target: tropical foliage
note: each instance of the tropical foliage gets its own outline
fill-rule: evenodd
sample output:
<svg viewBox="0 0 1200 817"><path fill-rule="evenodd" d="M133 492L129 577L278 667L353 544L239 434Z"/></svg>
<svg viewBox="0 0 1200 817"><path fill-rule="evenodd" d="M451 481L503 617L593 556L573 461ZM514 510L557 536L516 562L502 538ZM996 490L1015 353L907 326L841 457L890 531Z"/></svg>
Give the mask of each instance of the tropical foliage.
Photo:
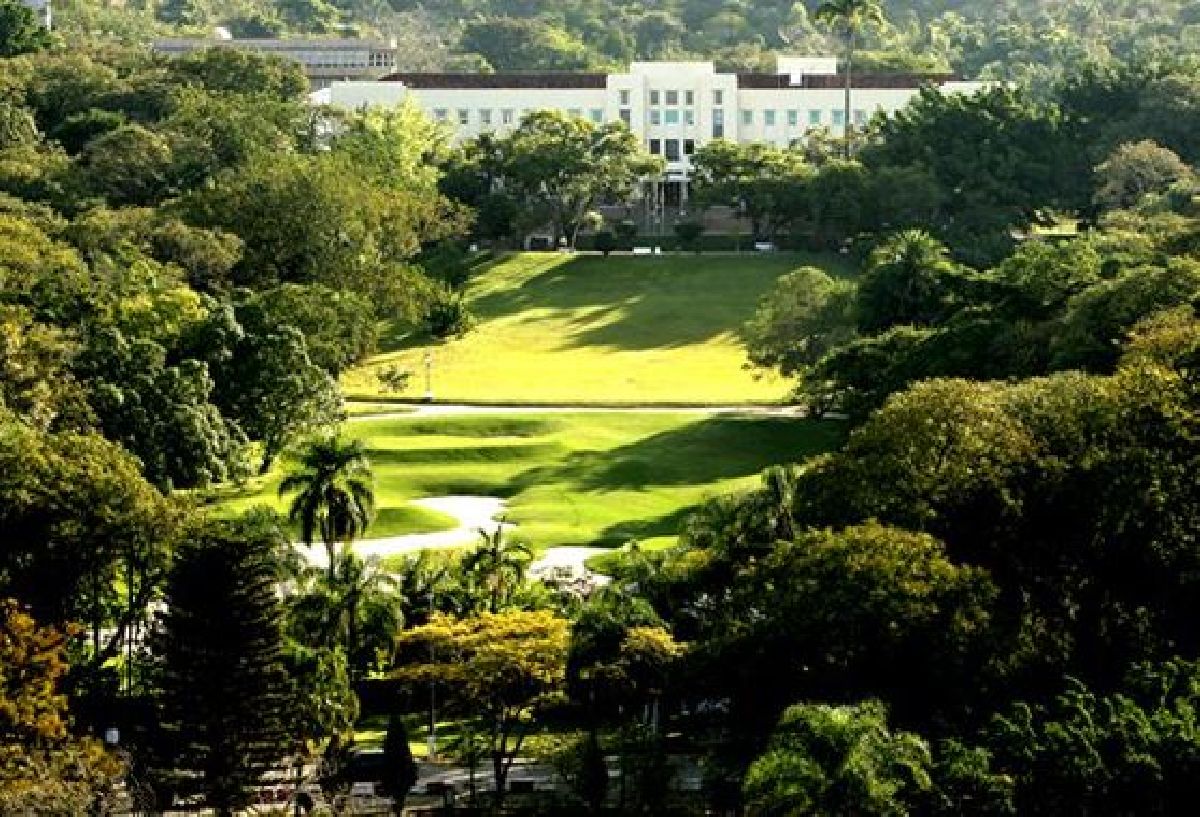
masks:
<svg viewBox="0 0 1200 817"><path fill-rule="evenodd" d="M284 479L279 486L279 494L294 494L288 510L289 520L298 527L301 541L310 546L319 540L325 546L329 576L335 577L340 566L348 564L346 546L365 532L374 516L374 494L369 464L361 442L331 437L314 439L303 450L298 460L299 468Z"/></svg>

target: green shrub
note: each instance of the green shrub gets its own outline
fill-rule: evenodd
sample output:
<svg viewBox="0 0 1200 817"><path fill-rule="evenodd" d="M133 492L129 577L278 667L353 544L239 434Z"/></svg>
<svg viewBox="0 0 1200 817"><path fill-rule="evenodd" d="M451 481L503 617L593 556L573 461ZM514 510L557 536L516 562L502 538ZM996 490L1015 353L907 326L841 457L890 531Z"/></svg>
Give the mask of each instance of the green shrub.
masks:
<svg viewBox="0 0 1200 817"><path fill-rule="evenodd" d="M633 248L635 240L638 234L638 228L636 223L630 220L624 220L616 224L614 228L615 235L618 240L620 248L628 250Z"/></svg>
<svg viewBox="0 0 1200 817"><path fill-rule="evenodd" d="M412 379L413 375L412 370L396 365L382 367L376 373L376 377L383 391L394 393L400 393L406 390Z"/></svg>
<svg viewBox="0 0 1200 817"><path fill-rule="evenodd" d="M462 295L448 290L438 290L426 310L425 322L430 335L438 339L464 336L472 326L473 320Z"/></svg>
<svg viewBox="0 0 1200 817"><path fill-rule="evenodd" d="M696 252L700 251L699 239L706 229L703 223L695 221L686 221L675 224L674 231L678 239L680 248Z"/></svg>
<svg viewBox="0 0 1200 817"><path fill-rule="evenodd" d="M613 232L608 230L604 230L596 233L593 240L593 244L596 250L600 252L606 257L617 248L617 239Z"/></svg>
<svg viewBox="0 0 1200 817"><path fill-rule="evenodd" d="M444 282L453 289L460 289L466 284L471 272L471 259L465 248L457 242L443 241L424 252L419 261L430 276Z"/></svg>

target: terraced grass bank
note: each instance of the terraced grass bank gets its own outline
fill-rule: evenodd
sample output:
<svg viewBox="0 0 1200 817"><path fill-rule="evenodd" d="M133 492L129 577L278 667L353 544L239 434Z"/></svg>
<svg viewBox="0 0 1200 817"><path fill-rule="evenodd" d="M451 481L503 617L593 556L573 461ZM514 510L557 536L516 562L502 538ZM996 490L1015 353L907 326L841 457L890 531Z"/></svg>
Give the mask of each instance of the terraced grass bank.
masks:
<svg viewBox="0 0 1200 817"><path fill-rule="evenodd" d="M741 330L759 301L781 275L803 265L818 265L837 275L847 273L847 262L839 256L790 253L762 255L577 256L528 252L509 256L480 270L467 287L466 298L478 324L465 337L436 345L399 331L385 340L385 353L343 376L343 388L348 397L367 400L385 396L415 399L424 395L425 353L433 353L432 383L435 400L446 402L577 404L736 404L777 402L785 398L791 384L778 377L748 370ZM390 393L379 383L378 371L397 366L414 374L406 392Z"/></svg>
<svg viewBox="0 0 1200 817"><path fill-rule="evenodd" d="M346 426L346 432L366 443L374 471L381 519L369 532L370 538L413 532L421 520L407 501L423 497L465 494L502 497L509 502L509 520L518 524L520 535L537 549L559 545L615 546L634 538L656 547L672 543L687 512L708 497L756 484L761 470L771 464L794 462L835 447L843 436L840 423L789 418L667 413L600 413L475 415L440 418L394 417L356 421ZM233 511L261 501L280 506L274 490L288 466L285 462L250 491L226 501L225 508Z"/></svg>

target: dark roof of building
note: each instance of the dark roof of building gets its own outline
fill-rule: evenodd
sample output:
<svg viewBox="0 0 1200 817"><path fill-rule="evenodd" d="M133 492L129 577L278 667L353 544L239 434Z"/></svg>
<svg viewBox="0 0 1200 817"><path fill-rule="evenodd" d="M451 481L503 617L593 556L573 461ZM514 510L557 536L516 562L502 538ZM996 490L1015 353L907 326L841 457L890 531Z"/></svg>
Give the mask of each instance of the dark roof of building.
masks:
<svg viewBox="0 0 1200 817"><path fill-rule="evenodd" d="M221 47L260 50L295 51L322 50L359 50L368 49L382 51L397 50L394 43L382 40L346 38L342 39L304 39L300 38L278 39L248 38L244 39L164 38L153 40L152 47L156 50L195 50Z"/></svg>
<svg viewBox="0 0 1200 817"><path fill-rule="evenodd" d="M511 72L491 74L446 73L394 73L383 77L381 81L401 82L414 89L602 89L607 87L607 75L602 73L562 73Z"/></svg>
<svg viewBox="0 0 1200 817"><path fill-rule="evenodd" d="M738 78L738 87L744 89L837 89L845 87L845 79L843 74L827 75L802 75L798 84L793 85L791 77L785 74L761 73L739 73ZM931 84L936 85L957 79L953 74L930 74L926 75L904 74L854 74L852 78L852 87L863 89L909 89Z"/></svg>
<svg viewBox="0 0 1200 817"><path fill-rule="evenodd" d="M413 73L401 72L384 76L381 81L401 82L414 89L604 89L607 85L607 75L602 73L537 72L475 73ZM737 75L739 89L835 89L844 87L844 75L803 75L798 84L793 85L790 75L769 73L742 73ZM857 74L852 77L853 87L865 89L908 89L930 84L937 85L958 78L950 74Z"/></svg>

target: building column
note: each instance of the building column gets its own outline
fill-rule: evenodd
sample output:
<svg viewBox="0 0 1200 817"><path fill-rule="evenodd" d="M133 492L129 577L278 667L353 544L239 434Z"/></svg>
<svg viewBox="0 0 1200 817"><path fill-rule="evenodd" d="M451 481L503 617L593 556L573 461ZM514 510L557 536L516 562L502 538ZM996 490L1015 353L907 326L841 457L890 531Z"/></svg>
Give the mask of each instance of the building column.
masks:
<svg viewBox="0 0 1200 817"><path fill-rule="evenodd" d="M665 219L665 187L666 183L664 179L660 179L656 184L656 194L654 216L654 223L656 227L656 234L661 234L663 231L663 223Z"/></svg>

